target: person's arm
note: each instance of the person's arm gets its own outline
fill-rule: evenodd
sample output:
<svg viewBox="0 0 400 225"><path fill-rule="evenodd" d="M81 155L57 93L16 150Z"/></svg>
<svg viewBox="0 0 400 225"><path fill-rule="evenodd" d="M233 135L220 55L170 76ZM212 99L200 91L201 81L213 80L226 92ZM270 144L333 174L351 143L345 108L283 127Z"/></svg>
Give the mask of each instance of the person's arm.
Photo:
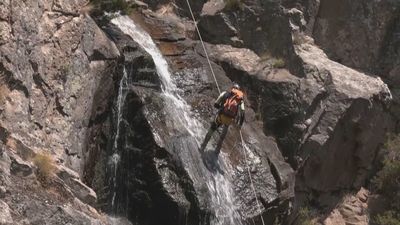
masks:
<svg viewBox="0 0 400 225"><path fill-rule="evenodd" d="M214 107L218 109L221 108L227 97L227 94L229 94L225 91L221 93L214 103Z"/></svg>

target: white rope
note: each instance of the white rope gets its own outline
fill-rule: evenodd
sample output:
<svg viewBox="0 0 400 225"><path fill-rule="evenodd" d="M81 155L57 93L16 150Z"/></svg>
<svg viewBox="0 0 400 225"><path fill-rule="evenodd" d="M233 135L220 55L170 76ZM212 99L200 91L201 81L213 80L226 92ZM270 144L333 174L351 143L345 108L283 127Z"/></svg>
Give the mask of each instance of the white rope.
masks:
<svg viewBox="0 0 400 225"><path fill-rule="evenodd" d="M189 0L186 0L187 4L195 26L197 32L202 45L203 49L214 79L217 88L219 93L221 93L221 91L217 80L214 72L203 40L200 32L197 25ZM263 220L261 207L257 196L254 184L252 178L249 164L247 162L247 155L245 147L245 144L241 130L240 132L241 142L243 150L244 150L245 160L247 167L248 174L250 179L251 185L259 212L260 214L261 220L263 225L265 225L264 218Z"/></svg>
<svg viewBox="0 0 400 225"><path fill-rule="evenodd" d="M239 130L242 144L242 146L244 153L246 163L248 174L250 178L251 186L254 194L255 200L256 198L256 203L259 211L261 220L263 225L265 225L264 219L263 219L261 207L257 196L254 184L252 178L249 164L247 159L247 155L245 147L245 143L243 138L241 130L240 132Z"/></svg>
<svg viewBox="0 0 400 225"><path fill-rule="evenodd" d="M192 10L191 6L189 2L189 0L186 0L190 12L197 32L203 48L207 60L216 85L219 93L221 93L221 91L218 83L213 69L211 63L205 46L200 32Z"/></svg>

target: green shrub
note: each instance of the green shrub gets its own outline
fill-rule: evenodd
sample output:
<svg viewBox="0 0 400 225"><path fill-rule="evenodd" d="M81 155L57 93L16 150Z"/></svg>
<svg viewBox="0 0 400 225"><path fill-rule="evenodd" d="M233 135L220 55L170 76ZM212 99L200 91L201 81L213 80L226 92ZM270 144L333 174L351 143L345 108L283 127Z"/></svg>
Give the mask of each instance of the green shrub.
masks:
<svg viewBox="0 0 400 225"><path fill-rule="evenodd" d="M384 166L382 170L378 173L378 175L373 181L377 188L378 188L379 192L388 197L393 196L400 190L400 186L398 182L400 181L400 161L395 160L385 159L384 162Z"/></svg>
<svg viewBox="0 0 400 225"><path fill-rule="evenodd" d="M383 161L383 166L381 170L373 180L372 182L375 186L379 193L387 197L392 198L396 196L399 197L397 194L400 189L400 136L396 136L390 135L386 143L385 144L385 148L387 152ZM399 207L400 210L400 204Z"/></svg>
<svg viewBox="0 0 400 225"><path fill-rule="evenodd" d="M376 177L372 181L373 186L375 187L376 191L389 201L390 210L376 216L374 219L375 222L380 225L400 225L400 196L399 192L400 188L400 135L390 135L385 145L385 157L383 161L383 165L382 170L378 172Z"/></svg>
<svg viewBox="0 0 400 225"><path fill-rule="evenodd" d="M225 4L225 9L227 10L231 10L233 11L238 10L242 10L244 6L242 1L244 0L224 0Z"/></svg>
<svg viewBox="0 0 400 225"><path fill-rule="evenodd" d="M33 159L33 161L35 165L37 168L37 172L38 178L42 181L49 181L56 171L56 167L54 163L53 159L51 155L47 153L38 153Z"/></svg>
<svg viewBox="0 0 400 225"><path fill-rule="evenodd" d="M309 208L307 207L304 207L300 208L298 216L298 223L296 224L303 225L315 225L315 224L312 220L312 214Z"/></svg>
<svg viewBox="0 0 400 225"><path fill-rule="evenodd" d="M94 7L96 11L116 12L119 11L123 14L125 14L127 15L131 13L133 8L133 4L132 6L127 0L92 0L91 3Z"/></svg>
<svg viewBox="0 0 400 225"><path fill-rule="evenodd" d="M284 68L286 65L285 60L282 58L278 58L274 60L273 59L272 66L274 68Z"/></svg>
<svg viewBox="0 0 400 225"><path fill-rule="evenodd" d="M397 214L393 211L386 211L385 213L381 214L376 217L374 222L379 225L400 225L399 215Z"/></svg>

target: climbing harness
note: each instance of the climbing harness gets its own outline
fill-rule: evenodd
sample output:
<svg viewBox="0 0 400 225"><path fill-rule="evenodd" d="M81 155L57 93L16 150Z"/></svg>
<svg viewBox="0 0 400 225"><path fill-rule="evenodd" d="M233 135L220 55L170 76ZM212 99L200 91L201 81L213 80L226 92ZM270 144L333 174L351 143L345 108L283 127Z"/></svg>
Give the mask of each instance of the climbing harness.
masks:
<svg viewBox="0 0 400 225"><path fill-rule="evenodd" d="M229 125L233 122L234 118L227 116L221 113L221 115L220 113L217 117L217 121L219 124L228 125Z"/></svg>
<svg viewBox="0 0 400 225"><path fill-rule="evenodd" d="M213 69L203 40L200 32L197 25L189 0L186 0L190 13L192 18L201 43L207 60L212 74L217 88L219 93L221 93L221 91L217 80ZM262 212L261 208L254 185L251 174L250 167L247 160L247 155L245 147L245 144L241 130L239 132L240 134L241 142L244 153L247 169L248 174L250 179L251 186L255 197L257 206L259 211L261 220L263 225L266 225L262 216Z"/></svg>

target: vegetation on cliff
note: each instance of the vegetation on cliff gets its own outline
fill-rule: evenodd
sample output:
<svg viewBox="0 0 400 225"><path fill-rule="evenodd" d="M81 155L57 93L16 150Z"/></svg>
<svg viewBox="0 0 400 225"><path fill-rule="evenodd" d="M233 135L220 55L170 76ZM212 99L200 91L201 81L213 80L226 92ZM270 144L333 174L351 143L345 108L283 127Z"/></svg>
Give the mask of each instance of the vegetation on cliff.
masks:
<svg viewBox="0 0 400 225"><path fill-rule="evenodd" d="M243 6L243 1L241 0L224 0L225 4L225 9L230 10L234 10L232 11L239 10L243 9L244 5Z"/></svg>
<svg viewBox="0 0 400 225"><path fill-rule="evenodd" d="M38 170L38 172L37 170L39 178L43 181L46 181L53 176L56 169L51 155L46 153L42 153L44 154L38 154L34 157L33 161L36 166L37 166Z"/></svg>
<svg viewBox="0 0 400 225"><path fill-rule="evenodd" d="M375 221L377 224L384 225L400 225L400 194L398 190L400 189L400 135L395 136L391 135L388 140L385 146L386 151L387 151L383 161L383 166L382 170L378 172L377 176L374 178L373 183L376 188L378 193L382 195L388 201L388 207L386 211L376 216Z"/></svg>
<svg viewBox="0 0 400 225"><path fill-rule="evenodd" d="M134 8L134 4L129 2L126 0L91 0L91 4L95 13L112 12L120 12L123 14L130 14L131 10Z"/></svg>

